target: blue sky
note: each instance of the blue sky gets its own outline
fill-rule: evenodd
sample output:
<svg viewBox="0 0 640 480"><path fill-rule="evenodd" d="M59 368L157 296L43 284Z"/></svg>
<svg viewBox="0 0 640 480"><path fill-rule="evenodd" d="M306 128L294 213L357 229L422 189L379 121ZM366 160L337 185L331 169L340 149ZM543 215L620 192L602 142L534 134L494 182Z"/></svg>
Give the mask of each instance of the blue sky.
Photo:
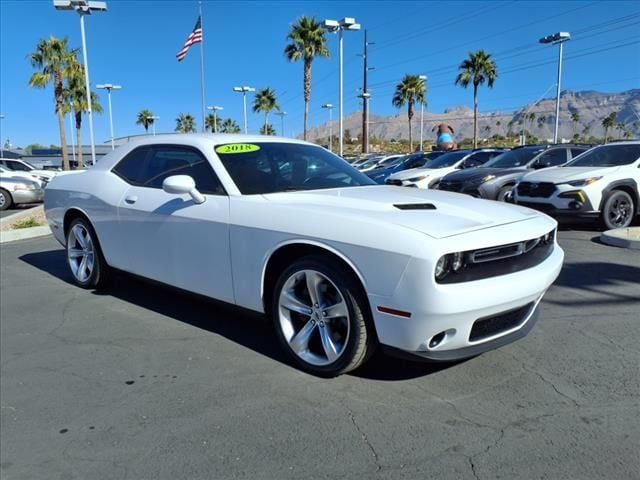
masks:
<svg viewBox="0 0 640 480"><path fill-rule="evenodd" d="M405 73L428 74L428 110L436 112L458 105L471 106L472 92L453 85L457 65L471 50L483 48L496 56L500 77L493 90L483 89L480 94L480 111L508 111L536 100L548 90L551 97L556 73L557 47L537 45L538 37L559 31L570 31L574 37L565 47L563 89L617 92L640 87L640 3L628 1L503 1L403 2L399 1L229 2L203 2L207 104L224 106L223 115L242 123L242 98L231 91L234 84L274 88L287 115L284 133L294 136L302 131L302 64L288 62L282 54L289 25L301 15L338 19L352 16L369 31L370 51L371 114L397 114L390 101L395 84ZM109 0L107 13L97 13L86 19L91 83L120 83L124 88L112 95L116 137L143 132L135 123L136 112L146 107L162 118L157 122L157 131L173 131L178 112L194 113L200 125L199 46L194 46L181 64L174 58L197 20L197 1L141 1ZM51 35L68 36L72 47L80 47L79 17L76 13L55 11L51 1L1 1L0 6L0 109L3 114L0 137L16 145L59 143L51 89L33 90L26 85L32 70L25 58L39 39ZM323 123L328 115L319 106L327 102L337 104L337 36L328 35L332 58L314 61L310 118L311 125ZM356 90L362 83L362 32L345 33L345 115L360 108ZM95 117L96 143L109 139L108 114ZM249 115L249 131L256 131L261 124L261 116ZM82 133L88 141L87 121ZM106 95L100 97L106 108Z"/></svg>

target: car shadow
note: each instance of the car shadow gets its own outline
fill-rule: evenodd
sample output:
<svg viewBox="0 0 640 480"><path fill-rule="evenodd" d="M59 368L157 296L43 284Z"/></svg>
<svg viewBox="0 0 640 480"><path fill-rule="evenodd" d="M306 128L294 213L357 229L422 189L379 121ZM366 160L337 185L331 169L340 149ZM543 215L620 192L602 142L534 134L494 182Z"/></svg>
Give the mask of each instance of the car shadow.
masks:
<svg viewBox="0 0 640 480"><path fill-rule="evenodd" d="M189 325L224 337L231 341L257 352L271 359L284 364L292 365L278 343L271 324L264 315L250 311L225 303L156 283L117 271L110 287L94 292L94 294L111 296ZM394 381L405 380L428 375L450 367L453 363L429 363L396 358L377 351L365 365L350 374L364 379ZM31 253L21 256L20 260L77 288L66 266L66 257L63 249Z"/></svg>
<svg viewBox="0 0 640 480"><path fill-rule="evenodd" d="M622 304L640 304L640 297L636 294L626 294L602 289L602 287L618 286L622 283L640 286L640 267L631 265L601 262L585 262L565 264L559 276L553 286L566 287L598 294L604 298L589 300L582 298L578 300L564 299L559 300L545 299L546 302L568 306L574 305L582 307L609 303Z"/></svg>

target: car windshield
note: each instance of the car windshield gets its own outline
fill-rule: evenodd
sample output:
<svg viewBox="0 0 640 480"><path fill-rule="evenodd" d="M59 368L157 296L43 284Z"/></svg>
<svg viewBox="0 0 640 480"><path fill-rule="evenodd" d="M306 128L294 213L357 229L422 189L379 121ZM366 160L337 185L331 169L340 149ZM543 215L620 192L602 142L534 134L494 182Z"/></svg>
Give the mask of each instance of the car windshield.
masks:
<svg viewBox="0 0 640 480"><path fill-rule="evenodd" d="M6 165L9 170L18 171L29 171L33 169L36 167L32 167L25 163L23 163L16 161L6 161Z"/></svg>
<svg viewBox="0 0 640 480"><path fill-rule="evenodd" d="M522 148L504 152L483 165L486 168L511 168L524 166L543 150L543 148Z"/></svg>
<svg viewBox="0 0 640 480"><path fill-rule="evenodd" d="M470 151L455 151L444 154L440 156L436 159L429 162L428 167L433 169L449 167L452 166L462 159L470 153Z"/></svg>
<svg viewBox="0 0 640 480"><path fill-rule="evenodd" d="M632 163L640 158L640 144L624 144L620 145L607 145L591 149L577 157L576 159L566 164L564 167L607 167L627 165Z"/></svg>
<svg viewBox="0 0 640 480"><path fill-rule="evenodd" d="M241 193L246 194L262 194L289 191L323 189L372 185L376 183L342 159L323 148L304 144L272 142L265 143L237 144L224 144L215 147L216 153Z"/></svg>
<svg viewBox="0 0 640 480"><path fill-rule="evenodd" d="M388 158L387 158L379 163L379 166L383 166L386 167L398 161L403 156L392 156Z"/></svg>
<svg viewBox="0 0 640 480"><path fill-rule="evenodd" d="M356 166L361 169L369 168L375 166L378 162L380 160L376 159L373 159L375 160L370 160L364 162Z"/></svg>

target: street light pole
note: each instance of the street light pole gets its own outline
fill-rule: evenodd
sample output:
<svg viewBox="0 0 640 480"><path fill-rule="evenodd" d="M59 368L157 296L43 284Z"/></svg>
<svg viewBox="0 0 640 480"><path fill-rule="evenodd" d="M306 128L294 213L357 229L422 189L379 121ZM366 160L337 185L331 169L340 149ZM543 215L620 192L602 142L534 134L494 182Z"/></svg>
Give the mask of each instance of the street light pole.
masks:
<svg viewBox="0 0 640 480"><path fill-rule="evenodd" d="M111 90L118 90L122 88L120 85L106 84L98 84L95 88L100 89L107 90L108 96L109 116L110 128L111 144L112 150L115 150L113 120L112 113Z"/></svg>
<svg viewBox="0 0 640 480"><path fill-rule="evenodd" d="M332 129L332 109L334 108L333 104L327 103L322 105L322 108L327 109L329 112L329 150L332 151L332 138L333 134Z"/></svg>
<svg viewBox="0 0 640 480"><path fill-rule="evenodd" d="M281 120L281 136L284 137L284 116L287 115L287 112L280 111L275 113L276 115L280 116Z"/></svg>
<svg viewBox="0 0 640 480"><path fill-rule="evenodd" d="M247 86L243 86L241 87L233 87L233 91L238 93L242 93L243 97L243 101L244 123L244 133L247 134L248 132L247 110L246 101L246 92L255 92L255 88Z"/></svg>
<svg viewBox="0 0 640 480"><path fill-rule="evenodd" d="M213 111L214 119L214 129L213 133L217 133L217 111L223 110L223 107L213 105L215 106L207 106L207 109Z"/></svg>
<svg viewBox="0 0 640 480"><path fill-rule="evenodd" d="M3 156L3 145L1 135L0 136L0 158L4 157ZM5 116L4 114L0 114L0 120L2 120L6 117Z"/></svg>
<svg viewBox="0 0 640 480"><path fill-rule="evenodd" d="M559 53L557 77L556 102L556 112L554 134L554 144L558 143L559 120L560 106L561 77L562 73L563 42L570 40L570 32L559 32L554 34L543 37L538 41L542 44L559 44Z"/></svg>
<svg viewBox="0 0 640 480"><path fill-rule="evenodd" d="M147 116L146 118L149 120L151 120L152 130L152 135L156 137L155 121L161 118L159 116L155 116L151 115L153 116Z"/></svg>
<svg viewBox="0 0 640 480"><path fill-rule="evenodd" d="M423 151L423 140L424 118L424 102L421 102L421 110L420 131L420 151ZM427 76L425 75L419 75L419 79L423 81L427 81Z"/></svg>
<svg viewBox="0 0 640 480"><path fill-rule="evenodd" d="M360 30L360 24L357 24L354 18L346 17L339 21L333 20L324 20L324 28L331 32L337 32L339 36L339 104L338 108L339 112L339 155L343 156L343 31L346 30L355 31Z"/></svg>

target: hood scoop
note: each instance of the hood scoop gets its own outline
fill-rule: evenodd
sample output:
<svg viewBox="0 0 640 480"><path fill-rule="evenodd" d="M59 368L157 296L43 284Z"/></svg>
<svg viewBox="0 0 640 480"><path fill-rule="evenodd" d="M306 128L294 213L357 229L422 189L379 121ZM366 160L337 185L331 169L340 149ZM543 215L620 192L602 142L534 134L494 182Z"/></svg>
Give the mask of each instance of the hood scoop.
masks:
<svg viewBox="0 0 640 480"><path fill-rule="evenodd" d="M394 207L401 210L436 210L436 206L430 203L413 203L411 204L394 204Z"/></svg>

